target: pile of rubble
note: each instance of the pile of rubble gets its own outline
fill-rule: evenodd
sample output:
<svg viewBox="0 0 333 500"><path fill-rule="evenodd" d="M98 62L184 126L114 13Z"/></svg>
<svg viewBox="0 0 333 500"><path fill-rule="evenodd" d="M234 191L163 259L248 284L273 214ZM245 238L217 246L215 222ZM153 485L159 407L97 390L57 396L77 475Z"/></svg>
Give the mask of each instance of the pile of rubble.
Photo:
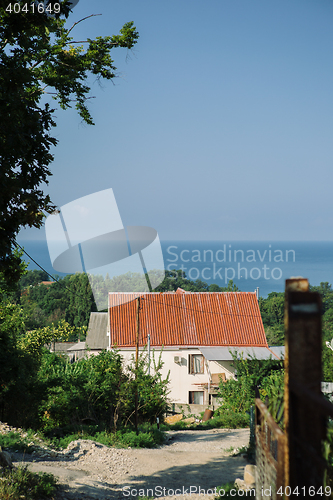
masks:
<svg viewBox="0 0 333 500"><path fill-rule="evenodd" d="M254 465L249 464L245 466L244 473L244 479L237 478L235 481L235 485L237 486L239 490L242 490L246 492L250 490L255 489L256 483L256 478L255 480L256 472L256 466Z"/></svg>

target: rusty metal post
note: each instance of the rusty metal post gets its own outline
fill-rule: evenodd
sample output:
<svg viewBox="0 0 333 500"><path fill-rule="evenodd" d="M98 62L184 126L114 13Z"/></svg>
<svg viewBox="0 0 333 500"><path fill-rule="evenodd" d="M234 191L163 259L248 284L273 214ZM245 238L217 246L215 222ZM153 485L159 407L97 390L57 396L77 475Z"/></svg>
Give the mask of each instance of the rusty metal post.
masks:
<svg viewBox="0 0 333 500"><path fill-rule="evenodd" d="M137 379L138 373L138 367L139 345L139 320L140 302L140 298L139 296L136 300L137 304L136 309L136 348L135 369L135 426L136 434L138 434L138 383Z"/></svg>
<svg viewBox="0 0 333 500"><path fill-rule="evenodd" d="M318 293L309 292L308 281L302 278L286 280L285 309L285 333L286 337L285 364L285 428L286 436L285 459L285 487L289 486L292 492L298 487L299 493L303 487L307 492L310 486L318 489L323 483L324 463L321 450L322 441L325 437L325 420L317 408L306 396L306 391L311 391L312 394L320 395L322 374L321 361L321 300ZM291 497L298 496L291 493Z"/></svg>

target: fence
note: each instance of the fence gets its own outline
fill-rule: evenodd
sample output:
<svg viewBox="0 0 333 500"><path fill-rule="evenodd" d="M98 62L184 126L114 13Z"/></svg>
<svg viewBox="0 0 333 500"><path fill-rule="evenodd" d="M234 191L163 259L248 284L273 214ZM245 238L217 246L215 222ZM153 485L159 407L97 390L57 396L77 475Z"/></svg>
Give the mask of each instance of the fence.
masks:
<svg viewBox="0 0 333 500"><path fill-rule="evenodd" d="M285 434L279 428L262 402L256 398L256 448L257 478L256 498L282 499L283 492L287 498L295 498L300 495L304 498L311 498L322 489L326 464L322 452L322 443L326 436L327 417L333 417L333 404L326 400L321 393L322 372L321 367L321 302L319 294L310 292L308 281L302 278L286 280L285 311L286 351L285 358L284 413Z"/></svg>
<svg viewBox="0 0 333 500"><path fill-rule="evenodd" d="M256 500L263 498L275 500L281 499L281 495L276 495L279 488L284 487L284 459L285 435L269 413L267 408L259 398L256 398L255 440L256 442Z"/></svg>

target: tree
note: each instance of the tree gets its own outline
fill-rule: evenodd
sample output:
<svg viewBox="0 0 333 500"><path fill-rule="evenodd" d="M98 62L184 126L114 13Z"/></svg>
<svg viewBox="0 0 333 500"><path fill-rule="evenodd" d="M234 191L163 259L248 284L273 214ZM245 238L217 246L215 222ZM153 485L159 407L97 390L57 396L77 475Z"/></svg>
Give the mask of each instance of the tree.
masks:
<svg viewBox="0 0 333 500"><path fill-rule="evenodd" d="M33 286L37 285L43 281L48 281L49 279L49 275L45 272L47 271L38 270L34 269L36 270L28 270L21 278L19 282L19 285L22 291L29 287L29 286Z"/></svg>
<svg viewBox="0 0 333 500"><path fill-rule="evenodd" d="M284 345L284 293L271 292L266 299L260 297L259 302L259 306L266 335L269 345Z"/></svg>
<svg viewBox="0 0 333 500"><path fill-rule="evenodd" d="M154 291L159 292L172 291L176 291L178 287L190 292L226 292L233 291L231 292L239 291L238 287L230 280L227 287L220 287L216 284L209 285L205 282L199 279L193 281L187 278L186 277L186 273L182 270L177 270L175 269L171 270L165 270L165 277L163 281Z"/></svg>
<svg viewBox="0 0 333 500"><path fill-rule="evenodd" d="M63 110L71 107L73 100L80 116L88 124L94 124L87 107L90 89L86 79L91 74L99 78L111 80L116 77L116 69L110 54L111 50L118 47L131 49L137 41L138 34L132 21L127 23L120 29L120 34L81 41L74 40L72 34L76 25L83 20L76 22L68 29L65 24L70 12L68 0L46 2L48 12L34 12L33 6L37 10L37 4L22 0L14 4L0 0L0 173L1 194L0 199L0 267L7 281L18 281L20 274L19 266L20 258L13 253L13 241L20 228L27 226L40 228L46 213L52 213L56 208L49 196L42 189L41 185L48 182L53 156L50 151L58 142L51 134L52 128L56 126L54 118L54 110L45 99L45 94L51 94Z"/></svg>

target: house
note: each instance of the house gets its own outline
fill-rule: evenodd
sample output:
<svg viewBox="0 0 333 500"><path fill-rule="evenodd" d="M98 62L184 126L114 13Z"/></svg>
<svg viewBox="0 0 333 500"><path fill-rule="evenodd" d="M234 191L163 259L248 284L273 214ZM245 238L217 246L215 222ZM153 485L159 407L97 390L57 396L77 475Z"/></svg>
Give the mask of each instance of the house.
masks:
<svg viewBox="0 0 333 500"><path fill-rule="evenodd" d="M69 355L71 362L74 362L79 360L85 357L86 353L86 343L83 341L79 341L69 348L67 350L67 354Z"/></svg>
<svg viewBox="0 0 333 500"><path fill-rule="evenodd" d="M56 342L52 342L48 344L44 345L49 349L50 352L60 355L68 355L68 349L74 346L76 342L62 342L58 341Z"/></svg>
<svg viewBox="0 0 333 500"><path fill-rule="evenodd" d="M225 380L234 377L233 359L230 351L246 357L253 355L260 359L280 359L279 352L271 350L268 346L260 313L256 294L247 292L187 292L179 288L176 292L156 293L109 293L108 324L109 348L117 347L127 363L135 353L137 327L139 322L139 347L141 352L147 345L149 335L151 356L157 358L162 350L163 369L162 374L165 378L170 371L170 399L174 405L198 405L205 407L216 404L216 393L220 379ZM138 299L140 308L137 322L137 313Z"/></svg>
<svg viewBox="0 0 333 500"><path fill-rule="evenodd" d="M86 339L86 344L87 352L88 356L98 354L101 350L110 348L109 338L107 334L108 330L108 313L98 312L92 312L90 316Z"/></svg>

